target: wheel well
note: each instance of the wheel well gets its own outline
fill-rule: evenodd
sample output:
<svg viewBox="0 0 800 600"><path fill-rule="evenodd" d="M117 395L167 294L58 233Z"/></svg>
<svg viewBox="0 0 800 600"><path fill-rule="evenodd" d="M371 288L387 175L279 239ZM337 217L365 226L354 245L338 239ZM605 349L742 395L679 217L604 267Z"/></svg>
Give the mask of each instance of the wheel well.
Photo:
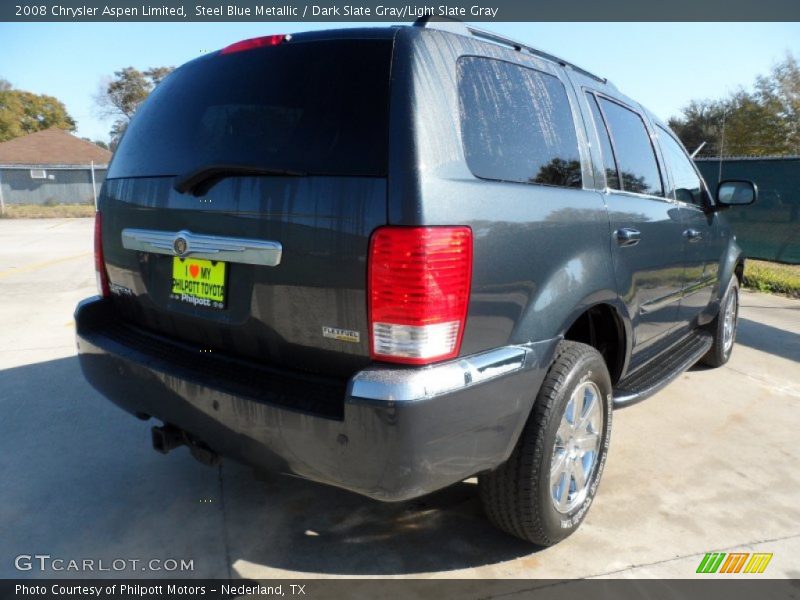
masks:
<svg viewBox="0 0 800 600"><path fill-rule="evenodd" d="M614 308L605 304L600 304L591 307L579 316L568 329L564 337L568 340L584 343L597 349L603 357L608 368L613 383L617 383L623 367L625 355L625 337L624 328Z"/></svg>

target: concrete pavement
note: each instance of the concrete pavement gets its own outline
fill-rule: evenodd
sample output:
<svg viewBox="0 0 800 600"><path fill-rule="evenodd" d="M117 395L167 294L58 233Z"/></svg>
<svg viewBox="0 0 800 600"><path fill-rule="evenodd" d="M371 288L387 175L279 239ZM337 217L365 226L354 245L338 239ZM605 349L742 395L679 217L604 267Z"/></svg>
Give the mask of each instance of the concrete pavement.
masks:
<svg viewBox="0 0 800 600"><path fill-rule="evenodd" d="M248 469L228 461L213 469L198 464L184 448L165 457L150 449L149 428L102 399L83 380L76 360L71 315L77 300L94 293L91 220L0 221L0 535L0 577L34 576L36 571L18 572L13 559L20 554L47 554L64 559L193 560L192 572L143 571L129 567L116 575L279 578L376 576L538 578L585 577L692 577L702 556L709 551L773 552L775 556L763 576L800 578L800 442L800 302L751 292L743 293L739 339L731 363L718 371L695 367L652 399L616 413L609 461L595 502L580 532L553 548L538 551L493 529L482 516L473 480L417 501L388 505L284 475L256 481ZM115 573L50 572L46 575L87 576Z"/></svg>

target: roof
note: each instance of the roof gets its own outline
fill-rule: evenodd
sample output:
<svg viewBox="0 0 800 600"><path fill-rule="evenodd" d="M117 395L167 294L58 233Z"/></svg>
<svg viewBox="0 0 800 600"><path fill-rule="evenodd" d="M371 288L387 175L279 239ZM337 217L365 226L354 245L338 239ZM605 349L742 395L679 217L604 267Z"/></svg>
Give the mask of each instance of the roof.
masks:
<svg viewBox="0 0 800 600"><path fill-rule="evenodd" d="M81 139L64 130L56 128L52 128L0 143L0 164L71 165L95 163L108 163L112 156L111 152L92 143Z"/></svg>

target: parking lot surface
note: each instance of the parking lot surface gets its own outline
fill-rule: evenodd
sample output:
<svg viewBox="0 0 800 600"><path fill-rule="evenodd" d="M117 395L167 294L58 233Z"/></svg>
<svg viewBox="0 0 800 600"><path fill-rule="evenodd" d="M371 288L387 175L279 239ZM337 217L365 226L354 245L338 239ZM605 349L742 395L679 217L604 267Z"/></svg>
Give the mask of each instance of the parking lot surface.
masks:
<svg viewBox="0 0 800 600"><path fill-rule="evenodd" d="M385 504L281 474L257 481L249 469L228 461L213 469L195 462L184 448L162 457L150 448L150 423L134 420L93 391L82 377L75 354L72 312L78 300L95 293L91 220L0 220L0 550L0 577L41 576L37 570L18 572L13 563L20 554L47 554L54 558L143 561L120 572L44 572L46 576L219 577L277 578L387 576L469 578L692 577L705 552L768 552L774 555L763 576L800 578L800 441L800 301L744 291L738 343L730 363L719 371L695 367L653 398L615 413L610 455L598 495L584 525L575 535L555 547L539 551L494 529L482 516L474 480L412 502ZM154 559L192 560L192 571L142 570L141 564Z"/></svg>

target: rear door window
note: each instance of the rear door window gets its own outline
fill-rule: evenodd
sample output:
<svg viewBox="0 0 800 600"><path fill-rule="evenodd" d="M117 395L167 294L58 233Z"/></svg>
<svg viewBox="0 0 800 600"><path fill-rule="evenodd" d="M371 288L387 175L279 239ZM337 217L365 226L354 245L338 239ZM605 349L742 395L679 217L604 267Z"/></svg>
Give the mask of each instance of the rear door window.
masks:
<svg viewBox="0 0 800 600"><path fill-rule="evenodd" d="M616 102L600 97L599 102L611 136L614 151L621 177L622 190L642 194L657 196L664 195L658 164L648 131L640 115Z"/></svg>
<svg viewBox="0 0 800 600"><path fill-rule="evenodd" d="M458 62L458 81L463 145L468 167L476 177L495 180L549 185L574 188L582 187L581 165L576 132L566 90L562 82L555 76L507 62L477 57L462 57Z"/></svg>
<svg viewBox="0 0 800 600"><path fill-rule="evenodd" d="M210 164L242 165L320 175L385 176L387 168L389 87L392 40L346 39L309 42L288 42L275 46L204 57L182 66L164 80L141 107L123 137L107 177L111 178L180 175Z"/></svg>

